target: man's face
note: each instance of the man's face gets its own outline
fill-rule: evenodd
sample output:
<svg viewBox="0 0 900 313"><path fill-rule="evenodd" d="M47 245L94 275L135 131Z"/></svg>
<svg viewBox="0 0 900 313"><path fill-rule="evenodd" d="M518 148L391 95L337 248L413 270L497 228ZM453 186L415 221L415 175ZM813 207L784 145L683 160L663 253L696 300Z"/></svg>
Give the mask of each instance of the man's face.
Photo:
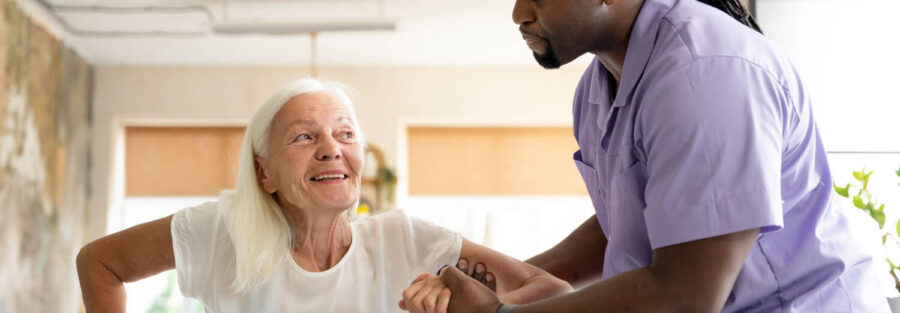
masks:
<svg viewBox="0 0 900 313"><path fill-rule="evenodd" d="M569 62L585 52L573 47L573 43L578 35L572 33L580 28L579 14L576 9L587 0L516 0L513 12L513 21L518 24L524 40L533 53L535 58L540 65L549 69L558 67Z"/></svg>
<svg viewBox="0 0 900 313"><path fill-rule="evenodd" d="M609 4L624 1L618 0L516 0L512 16L515 23L519 25L519 29L526 43L532 51L538 63L548 69L557 68L588 52L603 51L611 45L614 32L617 28L613 5Z"/></svg>

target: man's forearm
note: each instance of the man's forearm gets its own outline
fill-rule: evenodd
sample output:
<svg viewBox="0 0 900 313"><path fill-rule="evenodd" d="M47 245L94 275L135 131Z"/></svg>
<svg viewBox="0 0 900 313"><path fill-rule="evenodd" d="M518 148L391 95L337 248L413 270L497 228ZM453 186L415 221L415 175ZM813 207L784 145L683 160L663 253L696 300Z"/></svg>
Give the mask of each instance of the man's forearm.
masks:
<svg viewBox="0 0 900 313"><path fill-rule="evenodd" d="M601 277L607 240L594 214L592 215L561 242L552 248L527 260L526 262L544 270L557 277L564 280L576 288L580 288L597 280Z"/></svg>
<svg viewBox="0 0 900 313"><path fill-rule="evenodd" d="M547 312L632 312L713 313L721 311L726 302L741 269L756 240L759 230L755 228L737 232L654 249L653 261L650 266L631 270L600 281L573 293L541 301L518 308L513 312L520 313Z"/></svg>
<svg viewBox="0 0 900 313"><path fill-rule="evenodd" d="M509 304L522 304L534 302L539 300L564 294L573 291L572 287L567 283L557 278L545 273L531 278L524 282L524 284L519 288L503 294L498 294L499 301Z"/></svg>
<svg viewBox="0 0 900 313"><path fill-rule="evenodd" d="M620 274L572 293L517 307L513 312L518 313L549 312L657 312L661 313L672 312L684 312L677 303L677 299L669 299L671 294L664 290L661 283L651 272L648 268L641 268Z"/></svg>

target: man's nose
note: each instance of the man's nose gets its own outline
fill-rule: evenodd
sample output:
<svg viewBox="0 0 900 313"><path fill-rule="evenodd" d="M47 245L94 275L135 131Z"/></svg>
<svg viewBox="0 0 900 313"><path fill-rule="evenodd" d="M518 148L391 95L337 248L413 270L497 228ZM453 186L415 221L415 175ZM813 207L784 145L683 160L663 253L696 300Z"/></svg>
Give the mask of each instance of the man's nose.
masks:
<svg viewBox="0 0 900 313"><path fill-rule="evenodd" d="M512 14L513 22L518 25L522 25L524 23L528 23L533 22L535 18L533 12L530 7L530 0L516 0L514 6Z"/></svg>

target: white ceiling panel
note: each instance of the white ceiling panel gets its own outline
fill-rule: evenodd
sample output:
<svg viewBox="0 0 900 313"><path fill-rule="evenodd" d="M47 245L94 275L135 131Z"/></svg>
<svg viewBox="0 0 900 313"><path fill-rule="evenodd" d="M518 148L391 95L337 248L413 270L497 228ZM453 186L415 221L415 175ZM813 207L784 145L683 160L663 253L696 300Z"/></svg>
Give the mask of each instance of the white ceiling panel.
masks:
<svg viewBox="0 0 900 313"><path fill-rule="evenodd" d="M203 32L208 30L210 25L209 19L205 14L190 11L167 13L141 12L121 13L97 12L88 12L84 11L72 12L61 11L58 15L72 27L84 31L121 31L125 32L144 31L170 31Z"/></svg>

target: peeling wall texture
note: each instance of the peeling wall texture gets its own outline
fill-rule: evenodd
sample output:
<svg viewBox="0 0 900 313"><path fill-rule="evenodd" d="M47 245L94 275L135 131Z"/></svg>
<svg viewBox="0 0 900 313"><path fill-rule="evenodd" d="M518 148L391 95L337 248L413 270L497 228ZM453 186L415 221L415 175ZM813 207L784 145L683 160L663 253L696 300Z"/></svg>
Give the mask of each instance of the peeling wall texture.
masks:
<svg viewBox="0 0 900 313"><path fill-rule="evenodd" d="M92 69L82 58L29 17L14 0L0 0L0 313L29 312L79 312L80 296L73 259L81 245L85 213L89 199L89 182L90 121Z"/></svg>

